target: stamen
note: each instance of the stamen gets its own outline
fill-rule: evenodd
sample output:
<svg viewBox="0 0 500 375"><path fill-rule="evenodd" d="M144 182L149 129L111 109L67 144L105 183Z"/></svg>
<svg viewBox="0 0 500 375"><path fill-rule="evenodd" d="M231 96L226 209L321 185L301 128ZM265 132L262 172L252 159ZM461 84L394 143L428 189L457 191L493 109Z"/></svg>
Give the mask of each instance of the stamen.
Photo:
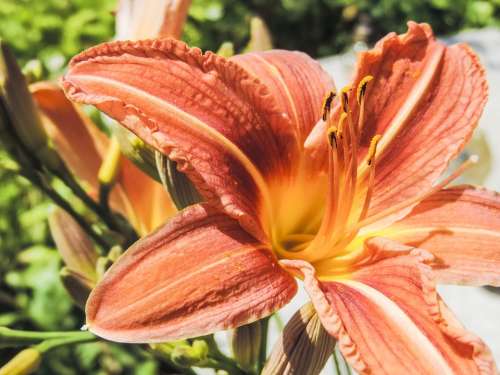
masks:
<svg viewBox="0 0 500 375"><path fill-rule="evenodd" d="M327 121L328 116L331 110L332 103L335 97L336 97L336 92L334 88L333 90L328 93L325 97L323 101L322 119L323 121Z"/></svg>
<svg viewBox="0 0 500 375"><path fill-rule="evenodd" d="M348 96L351 89L350 85L343 87L340 93L340 97L341 103L342 108L345 113L348 113L349 109L349 98Z"/></svg>
<svg viewBox="0 0 500 375"><path fill-rule="evenodd" d="M374 77L370 75L366 75L359 83L357 89L357 101L360 106L361 104L361 103L365 95L368 83L373 80Z"/></svg>
<svg viewBox="0 0 500 375"><path fill-rule="evenodd" d="M358 222L354 229L358 230L384 218L403 209L421 201L445 187L451 182L460 176L467 169L478 162L479 158L477 155L473 155L466 161L449 176L439 183L431 188L426 192L411 198L410 198L376 214Z"/></svg>
<svg viewBox="0 0 500 375"><path fill-rule="evenodd" d="M368 166L372 166L373 162L375 158L377 146L381 138L381 135L375 135L371 140L368 152L368 157L367 162Z"/></svg>
<svg viewBox="0 0 500 375"><path fill-rule="evenodd" d="M361 134L363 127L364 123L365 109L365 96L368 83L372 80L373 80L373 76L369 75L363 78L360 82L357 89L357 101L359 105L359 114L357 128L358 134L362 135Z"/></svg>
<svg viewBox="0 0 500 375"><path fill-rule="evenodd" d="M341 184L342 188L342 200L339 204L335 216L335 227L334 227L330 237L330 243L334 244L340 240L341 238L350 215L354 198L357 175L357 144L358 140L356 130L352 124L351 113L345 113L344 111L342 118L347 118L347 124L345 132L345 142L342 142L343 157L341 160L343 180Z"/></svg>

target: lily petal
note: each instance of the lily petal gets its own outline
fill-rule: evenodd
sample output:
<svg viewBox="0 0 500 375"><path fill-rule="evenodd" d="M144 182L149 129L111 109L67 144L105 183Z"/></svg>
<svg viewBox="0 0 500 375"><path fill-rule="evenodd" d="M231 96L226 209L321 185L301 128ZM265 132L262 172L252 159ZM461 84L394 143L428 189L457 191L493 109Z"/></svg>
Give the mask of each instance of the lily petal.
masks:
<svg viewBox="0 0 500 375"><path fill-rule="evenodd" d="M408 32L401 35L391 33L378 42L372 50L360 54L349 97L349 106L356 124L359 117L359 106L356 99L356 88L363 78L371 74L374 78L368 85L365 97L365 111L360 144L360 175L368 179L367 166L363 158L367 151L371 138L377 134L382 134L377 150L374 186L368 217L429 189L446 168L449 162L459 153L470 138L485 105L488 91L484 70L475 54L464 44L448 47L436 40L429 25L410 22ZM392 222L408 213L412 206L384 220L384 224ZM324 148L323 157L327 155L323 132L314 145ZM333 118L340 117L341 108L337 106ZM317 129L312 133L320 134Z"/></svg>
<svg viewBox="0 0 500 375"><path fill-rule="evenodd" d="M414 208L412 212L402 220L393 224L383 235L409 245L426 249L434 254L439 261L435 268L437 280L444 283L475 285L491 285L500 286L500 275L498 271L500 267L500 196L496 193L485 189L468 186L459 186L445 189L429 197Z"/></svg>
<svg viewBox="0 0 500 375"><path fill-rule="evenodd" d="M86 186L92 195L96 195L99 189L98 172L109 144L109 139L77 106L67 99L61 87L53 83L47 82L42 82L29 86L39 109L43 115L43 124L58 152L74 175L78 177ZM150 178L128 160L122 157L119 177L110 197L110 203L112 208L127 217L138 231L142 234L148 233L162 223L169 217L173 216L176 211L168 195L161 185Z"/></svg>
<svg viewBox="0 0 500 375"><path fill-rule="evenodd" d="M259 78L268 88L277 102L279 110L287 116L296 132L296 136L300 152L307 136L313 127L320 119L322 115L322 103L325 95L335 87L333 80L318 62L314 60L304 53L296 51L276 50L248 53L234 56L231 59Z"/></svg>
<svg viewBox="0 0 500 375"><path fill-rule="evenodd" d="M146 142L176 161L179 170L186 173L196 186L197 190L209 201L217 201L231 217L237 218L244 227L255 235L264 238L258 218L261 211L271 208L265 176L288 175L290 146L295 144L293 132L280 124L285 118L277 111L275 103L266 87L236 64L210 52L203 54L196 48L189 48L182 42L170 39L133 42L119 42L107 43L93 48L73 58L68 72L62 81L68 95L73 100L94 105L130 129Z"/></svg>
<svg viewBox="0 0 500 375"><path fill-rule="evenodd" d="M43 124L56 149L72 172L94 192L98 191L98 185L97 175L109 143L107 136L98 129L89 118L67 99L61 87L51 82L39 82L30 86L30 90L39 109L44 116Z"/></svg>
<svg viewBox="0 0 500 375"><path fill-rule="evenodd" d="M164 342L170 340L198 336L247 324L272 313L288 302L296 292L296 281L278 265L271 251L244 231L237 222L220 212L205 205L193 205L183 211L158 231L138 241L111 267L89 297L86 309L87 323L93 333L108 339L121 342Z"/></svg>
<svg viewBox="0 0 500 375"><path fill-rule="evenodd" d="M159 37L170 37L178 39L180 38L187 15L191 0L120 0L119 7L116 16L116 20L117 38L122 40L129 39L143 39Z"/></svg>
<svg viewBox="0 0 500 375"><path fill-rule="evenodd" d="M347 278L325 281L320 281L315 278L313 267L306 262L298 261L281 261L282 266L297 270L304 276L304 284L326 330L338 339L341 351L356 371L362 374L382 373L399 374L450 374L496 374L496 369L490 351L479 338L465 330L456 320L438 297L431 277L432 273L431 269L422 263L421 252L416 255L407 255L385 259L354 272Z"/></svg>

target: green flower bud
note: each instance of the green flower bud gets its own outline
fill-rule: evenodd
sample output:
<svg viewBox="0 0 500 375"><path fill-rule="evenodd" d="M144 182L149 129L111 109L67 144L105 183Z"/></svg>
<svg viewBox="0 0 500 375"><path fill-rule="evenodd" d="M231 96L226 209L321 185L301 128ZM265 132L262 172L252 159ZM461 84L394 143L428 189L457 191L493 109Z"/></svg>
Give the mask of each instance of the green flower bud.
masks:
<svg viewBox="0 0 500 375"><path fill-rule="evenodd" d="M91 284L97 282L96 264L98 255L93 244L84 231L72 217L62 209L56 208L49 216L49 227L56 246L63 260L69 271L76 274L82 275L86 280L90 280Z"/></svg>
<svg viewBox="0 0 500 375"><path fill-rule="evenodd" d="M156 165L162 182L168 191L176 207L180 210L188 206L199 202L202 200L200 195L189 179L181 172L177 170L176 163L167 158L166 156L156 151Z"/></svg>
<svg viewBox="0 0 500 375"><path fill-rule="evenodd" d="M300 375L304 374L313 375L318 375L332 354L335 346L335 340L324 329L311 303L305 305L293 316L285 327L279 339L276 343L270 356L263 370L262 375L276 375L293 374Z"/></svg>
<svg viewBox="0 0 500 375"><path fill-rule="evenodd" d="M251 372L254 368L258 360L260 349L262 329L261 321L256 321L256 322L236 328L233 333L231 341L234 358L242 369Z"/></svg>
<svg viewBox="0 0 500 375"><path fill-rule="evenodd" d="M36 371L40 364L42 357L40 351L34 348L29 348L20 352L6 364L0 369L0 375L25 375L30 374Z"/></svg>
<svg viewBox="0 0 500 375"><path fill-rule="evenodd" d="M223 42L217 51L217 55L227 58L229 58L233 56L235 52L234 50L234 46L232 42Z"/></svg>

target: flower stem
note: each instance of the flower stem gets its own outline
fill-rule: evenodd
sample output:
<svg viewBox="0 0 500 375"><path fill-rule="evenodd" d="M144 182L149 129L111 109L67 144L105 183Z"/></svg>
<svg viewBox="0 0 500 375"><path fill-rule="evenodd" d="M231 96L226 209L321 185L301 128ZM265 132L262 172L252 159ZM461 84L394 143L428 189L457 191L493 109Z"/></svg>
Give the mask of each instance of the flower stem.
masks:
<svg viewBox="0 0 500 375"><path fill-rule="evenodd" d="M110 246L107 242L103 240L101 236L97 234L89 223L77 212L73 208L70 203L65 200L61 195L48 184L39 176L30 175L29 177L25 175L25 177L29 178L32 183L36 186L48 197L56 204L66 211L67 213L71 215L88 235L100 246L105 249L106 249Z"/></svg>
<svg viewBox="0 0 500 375"><path fill-rule="evenodd" d="M56 339L52 339L46 340L37 345L36 347L40 352L44 353L57 347L62 346L92 342L97 340L97 338L89 332L77 332L81 335L74 335Z"/></svg>
<svg viewBox="0 0 500 375"><path fill-rule="evenodd" d="M92 333L79 331L53 332L45 332L29 331L15 330L5 327L0 327L0 347L4 347L25 346L39 343L46 340L50 341L55 340L61 340L70 339L78 341L89 341L97 339Z"/></svg>

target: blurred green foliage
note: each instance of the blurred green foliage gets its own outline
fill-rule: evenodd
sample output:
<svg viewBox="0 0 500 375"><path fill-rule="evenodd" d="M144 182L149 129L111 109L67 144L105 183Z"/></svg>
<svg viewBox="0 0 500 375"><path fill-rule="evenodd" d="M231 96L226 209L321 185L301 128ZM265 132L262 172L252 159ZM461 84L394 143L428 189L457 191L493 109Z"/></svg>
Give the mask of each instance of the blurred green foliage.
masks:
<svg viewBox="0 0 500 375"><path fill-rule="evenodd" d="M408 20L430 23L437 34L449 34L468 27L481 27L500 24L500 0L251 0L247 1L215 0L195 0L190 13L190 21L185 33L185 39L196 45L215 50L223 40L230 40L240 47L246 43L248 19L251 15L257 14L263 18L271 30L276 47L306 51L311 55L317 57L339 53L355 42L361 40L371 43L391 31L404 32Z"/></svg>
<svg viewBox="0 0 500 375"><path fill-rule="evenodd" d="M407 20L430 22L437 34L449 34L465 28L500 25L500 0L239 0L193 0L183 38L190 44L215 51L224 41L233 41L238 51L248 42L248 27L251 16L259 15L264 19L272 33L275 47L302 50L316 57L340 52L357 41L373 42L390 31L404 32ZM4 152L0 149L0 324L20 329L57 330L78 329L83 321L83 313L73 306L59 280L60 259L49 236L46 220L51 204L25 180L20 177L8 160ZM112 38L114 31L113 11L117 0L0 0L0 37L10 43L21 63L25 64L34 59L41 60L42 72L41 77L55 77L62 72L70 57L85 48ZM55 351L44 361L40 374L76 374L80 373L111 374L155 374L158 370L155 361L143 353L114 345L101 343L80 345L74 348L62 348ZM9 349L0 349L0 365L16 352Z"/></svg>
<svg viewBox="0 0 500 375"><path fill-rule="evenodd" d="M244 1L226 0L193 0L183 38L189 43L207 49L215 50L225 41L233 41L237 47L243 47L248 40L248 26L251 15L260 15L265 20L273 34L275 45L280 48L303 50L314 56L323 56L340 52L357 40L374 41L390 31L404 32L408 20L430 22L437 34L448 34L469 27L480 27L500 24L500 0L248 0ZM10 42L22 63L36 58L41 60L46 73L60 73L70 57L88 46L110 39L114 32L114 22L113 11L116 6L116 0L0 0L0 36Z"/></svg>

